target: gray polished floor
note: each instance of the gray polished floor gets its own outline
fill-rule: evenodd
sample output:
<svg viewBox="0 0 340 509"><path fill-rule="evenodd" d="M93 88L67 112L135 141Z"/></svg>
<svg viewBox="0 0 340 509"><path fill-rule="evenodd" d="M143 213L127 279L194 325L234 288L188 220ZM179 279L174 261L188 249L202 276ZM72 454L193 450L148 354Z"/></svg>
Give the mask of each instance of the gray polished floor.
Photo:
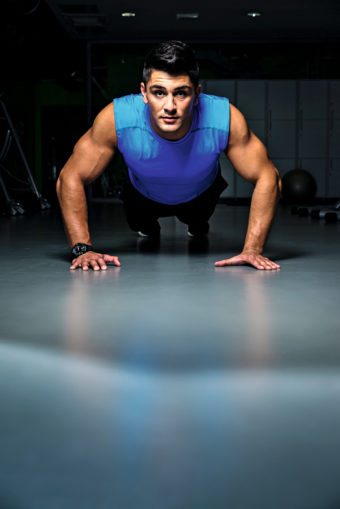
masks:
<svg viewBox="0 0 340 509"><path fill-rule="evenodd" d="M294 216L280 205L265 254L282 265L279 272L265 272L246 267L215 268L213 262L236 254L241 250L249 208L219 204L213 217L208 241L203 243L187 238L184 225L172 218L161 219L162 234L159 246L139 238L125 224L121 204L93 207L90 226L98 249L120 257L122 268L110 267L107 272L69 272L68 250L58 212L0 219L1 259L0 288L0 509L340 509L340 226Z"/></svg>

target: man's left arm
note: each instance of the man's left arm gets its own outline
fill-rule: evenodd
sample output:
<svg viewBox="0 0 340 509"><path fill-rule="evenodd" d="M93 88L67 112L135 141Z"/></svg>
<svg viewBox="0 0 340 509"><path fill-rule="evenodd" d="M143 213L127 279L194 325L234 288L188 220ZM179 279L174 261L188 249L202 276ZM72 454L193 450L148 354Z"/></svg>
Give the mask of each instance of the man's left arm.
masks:
<svg viewBox="0 0 340 509"><path fill-rule="evenodd" d="M280 266L262 255L265 243L267 239L278 202L280 197L281 187L281 180L278 171L268 157L267 150L263 144L249 129L242 113L232 105L230 105L230 127L229 142L226 150L226 154L237 172L246 180L255 186L252 197L247 234L242 252L234 257L216 262L214 266L240 265L249 264L260 270L274 270L280 268Z"/></svg>

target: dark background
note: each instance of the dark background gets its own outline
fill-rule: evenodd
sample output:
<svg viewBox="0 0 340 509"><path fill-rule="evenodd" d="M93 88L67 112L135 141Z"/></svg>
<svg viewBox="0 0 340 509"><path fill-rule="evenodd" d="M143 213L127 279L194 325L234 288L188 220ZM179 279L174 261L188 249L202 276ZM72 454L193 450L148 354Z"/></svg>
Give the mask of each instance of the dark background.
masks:
<svg viewBox="0 0 340 509"><path fill-rule="evenodd" d="M216 4L188 4L188 9L181 8L182 12L200 12L200 20L175 20L175 12L167 12L167 6L149 3L142 8L130 9L138 12L136 19L126 20L119 17L125 6L118 2L62 2L30 0L6 0L3 4L0 22L1 79L0 90L11 115L39 189L51 202L55 200L54 184L58 174L71 152L74 144L89 125L86 82L87 64L87 40L92 42L92 105L91 118L115 96L138 92L144 55L154 43L166 38L178 38L190 43L195 50L200 64L201 78L250 79L340 79L340 7L338 2L302 2L275 6L265 1L257 2L263 15L259 20L247 18L245 14L253 4L228 2L218 9ZM77 26L72 13L78 10L83 18L86 13L98 14L98 27ZM20 178L24 176L20 160L12 148L6 166ZM119 172L110 173L110 179L119 179L122 162L118 157L115 163ZM111 181L107 185L109 197L113 186ZM6 127L2 120L0 136ZM100 192L105 195L105 182Z"/></svg>

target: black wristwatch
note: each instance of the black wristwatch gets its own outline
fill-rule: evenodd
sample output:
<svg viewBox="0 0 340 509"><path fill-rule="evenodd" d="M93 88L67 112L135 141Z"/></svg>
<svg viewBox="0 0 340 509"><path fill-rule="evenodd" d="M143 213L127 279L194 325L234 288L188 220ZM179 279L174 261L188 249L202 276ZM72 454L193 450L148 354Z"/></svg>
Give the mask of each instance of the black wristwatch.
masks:
<svg viewBox="0 0 340 509"><path fill-rule="evenodd" d="M93 246L82 243L78 243L74 245L71 252L74 257L78 257L83 254L89 251L93 251L94 249L94 247Z"/></svg>

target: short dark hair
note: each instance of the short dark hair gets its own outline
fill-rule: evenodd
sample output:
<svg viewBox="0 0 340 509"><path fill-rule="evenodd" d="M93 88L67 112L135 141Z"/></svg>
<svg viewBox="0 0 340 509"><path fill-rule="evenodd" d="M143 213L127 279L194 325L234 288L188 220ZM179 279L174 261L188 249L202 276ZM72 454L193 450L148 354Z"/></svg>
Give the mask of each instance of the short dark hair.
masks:
<svg viewBox="0 0 340 509"><path fill-rule="evenodd" d="M143 71L143 82L146 85L150 78L152 70L157 70L166 72L171 75L188 74L195 88L197 88L199 80L199 68L194 51L191 47L182 41L171 40L169 41L163 42L156 47L152 48L146 56L145 59Z"/></svg>

